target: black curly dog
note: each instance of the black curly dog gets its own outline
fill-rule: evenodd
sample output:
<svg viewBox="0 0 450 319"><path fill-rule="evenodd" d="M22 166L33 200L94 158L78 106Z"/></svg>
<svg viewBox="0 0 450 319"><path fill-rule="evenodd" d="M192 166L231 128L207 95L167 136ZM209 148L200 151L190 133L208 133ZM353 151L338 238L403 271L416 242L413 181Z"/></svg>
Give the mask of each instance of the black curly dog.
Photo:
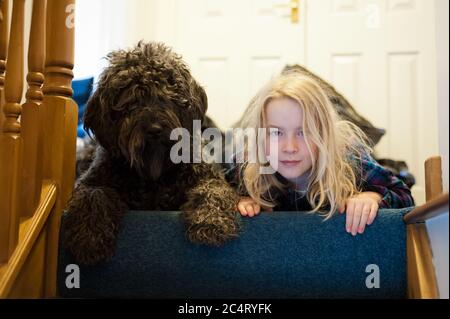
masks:
<svg viewBox="0 0 450 319"><path fill-rule="evenodd" d="M220 167L213 164L174 164L170 159L170 149L177 141L170 140L170 134L173 129L181 127L188 129L192 136L193 120L203 120L207 109L207 97L204 90L195 80L181 58L161 43L140 43L130 51L119 50L108 54L109 65L101 74L97 88L88 103L85 115L85 128L93 132L99 145L93 163L77 182L64 219L64 245L80 264L91 265L108 260L114 255L116 241L122 218L128 210L181 210L187 228L187 236L192 242L210 245L221 245L227 240L237 236L239 229L239 217L236 212L237 194L227 183Z"/></svg>

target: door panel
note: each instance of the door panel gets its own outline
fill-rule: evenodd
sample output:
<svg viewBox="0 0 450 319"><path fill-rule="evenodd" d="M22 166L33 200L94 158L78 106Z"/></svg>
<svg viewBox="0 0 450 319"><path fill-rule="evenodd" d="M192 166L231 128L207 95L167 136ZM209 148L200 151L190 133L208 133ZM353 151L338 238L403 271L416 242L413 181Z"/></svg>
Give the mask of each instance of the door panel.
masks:
<svg viewBox="0 0 450 319"><path fill-rule="evenodd" d="M438 153L434 1L424 0L300 0L300 23L294 25L289 18L288 0L158 0L156 23L160 40L168 40L190 65L194 74L205 87L209 98L209 115L223 128L229 127L240 117L251 98L262 85L287 64L296 63L304 64L315 73L329 81L354 105L356 109L376 126L386 129L387 133L376 148L376 156L406 161L412 173L416 176L417 184L413 191L418 203L424 203L424 186L423 163L427 157Z"/></svg>
<svg viewBox="0 0 450 319"><path fill-rule="evenodd" d="M225 1L213 0L177 0L176 4L177 20L177 49L183 56L192 68L194 74L207 90L209 101L209 114L217 123L222 128L230 127L240 117L251 98L261 86L275 74L279 73L287 63L304 63L304 20L297 24L291 23L289 17L284 16L290 12L289 8L283 7L289 1L262 0L229 0Z"/></svg>
<svg viewBox="0 0 450 319"><path fill-rule="evenodd" d="M434 25L434 2L425 0L322 0L308 1L307 10L308 20L307 65L310 69L331 82L356 108L362 114L378 127L386 129L387 133L376 148L376 156L405 161L417 179L417 186L412 190L419 204L424 202L424 185L423 164L426 158L438 153L437 134L437 115Z"/></svg>

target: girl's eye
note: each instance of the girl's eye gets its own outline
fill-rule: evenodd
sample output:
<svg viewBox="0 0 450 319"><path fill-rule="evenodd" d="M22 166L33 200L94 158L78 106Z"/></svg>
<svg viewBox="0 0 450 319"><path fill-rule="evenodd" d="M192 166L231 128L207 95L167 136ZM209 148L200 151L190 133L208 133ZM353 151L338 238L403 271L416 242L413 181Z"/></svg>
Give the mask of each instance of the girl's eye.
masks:
<svg viewBox="0 0 450 319"><path fill-rule="evenodd" d="M277 137L282 136L282 132L279 130L275 130L271 129L270 134L272 136Z"/></svg>
<svg viewBox="0 0 450 319"><path fill-rule="evenodd" d="M303 137L304 135L304 131L303 130L299 130L297 133L297 136Z"/></svg>

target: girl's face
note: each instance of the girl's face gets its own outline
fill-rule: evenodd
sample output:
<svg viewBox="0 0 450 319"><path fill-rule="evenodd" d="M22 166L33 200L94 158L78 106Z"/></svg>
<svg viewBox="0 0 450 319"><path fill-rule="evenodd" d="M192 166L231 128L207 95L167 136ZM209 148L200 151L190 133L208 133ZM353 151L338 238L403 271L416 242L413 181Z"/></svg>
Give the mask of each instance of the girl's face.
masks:
<svg viewBox="0 0 450 319"><path fill-rule="evenodd" d="M266 106L265 112L268 130L267 131L268 137L266 141L266 154L272 167L288 180L294 180L312 168L312 158L305 141L303 129L302 125L303 121L303 112L299 104L293 99L283 97L281 98L272 99ZM312 151L316 154L317 150L315 146L311 145ZM277 156L270 156L270 153L277 150Z"/></svg>

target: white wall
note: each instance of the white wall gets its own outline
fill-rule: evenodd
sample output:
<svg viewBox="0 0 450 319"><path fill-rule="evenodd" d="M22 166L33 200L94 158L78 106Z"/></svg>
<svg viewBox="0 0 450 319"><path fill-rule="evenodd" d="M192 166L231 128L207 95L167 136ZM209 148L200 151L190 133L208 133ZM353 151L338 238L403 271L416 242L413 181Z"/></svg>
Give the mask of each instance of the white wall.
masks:
<svg viewBox="0 0 450 319"><path fill-rule="evenodd" d="M177 41L176 33L177 27L176 0L150 0L153 4L152 11L150 14L154 22L153 29L153 36L155 41L161 41L172 47L176 49Z"/></svg>
<svg viewBox="0 0 450 319"><path fill-rule="evenodd" d="M444 191L449 191L449 0L436 0L436 20L437 48L438 92L438 109L439 123L440 153L443 158L443 177Z"/></svg>
<svg viewBox="0 0 450 319"><path fill-rule="evenodd" d="M433 260L436 272L437 282L441 299L449 299L449 214L448 213L435 218L426 222L433 254Z"/></svg>
<svg viewBox="0 0 450 319"><path fill-rule="evenodd" d="M436 32L437 54L438 86L438 113L440 154L442 157L444 191L448 191L449 170L448 172L449 162L449 94L448 90L449 86L449 0L435 0L436 8ZM432 247L438 285L441 298L449 299L449 213L426 222Z"/></svg>
<svg viewBox="0 0 450 319"><path fill-rule="evenodd" d="M105 57L110 51L134 46L140 40L152 40L154 31L154 20L151 16L155 2L154 0L76 0L75 59L74 73L76 79L91 76L97 77L106 63Z"/></svg>
<svg viewBox="0 0 450 319"><path fill-rule="evenodd" d="M97 75L98 71L101 67L101 59L105 54L105 37L102 33L105 20L105 15L101 14L105 1L101 0L90 1L88 0L76 0L75 21L75 54L74 77L77 78L92 76Z"/></svg>

